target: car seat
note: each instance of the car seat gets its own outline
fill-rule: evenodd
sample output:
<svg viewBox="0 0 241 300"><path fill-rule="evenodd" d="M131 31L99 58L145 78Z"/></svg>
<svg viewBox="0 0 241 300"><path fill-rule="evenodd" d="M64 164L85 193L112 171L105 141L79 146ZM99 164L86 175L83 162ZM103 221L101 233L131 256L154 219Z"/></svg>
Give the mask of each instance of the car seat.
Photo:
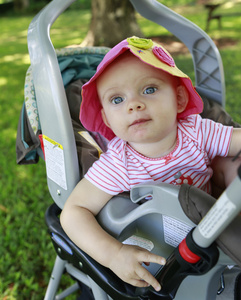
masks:
<svg viewBox="0 0 241 300"><path fill-rule="evenodd" d="M163 184L137 186L128 194L116 195L97 216L102 227L122 242L136 244L166 257L172 257L175 250L189 232L195 232L198 241L205 244L205 248L210 248L211 254L199 253L205 262L192 272L188 269L185 274L181 273L180 284L172 286L172 282L179 279L170 280L170 288L163 289L161 293L156 293L150 289L137 289L125 283L109 270L100 265L75 245L67 236L61 227L58 217L65 202L75 186L88 168L98 157L101 151L105 150L106 140L94 133L87 132L81 125L75 115L81 100L80 93L82 82L93 75L96 67L108 49L104 48L88 48L63 50L59 52L55 50L50 39L49 30L56 19L74 0L53 0L31 22L28 32L28 44L31 63L27 78L30 83L30 90L36 100L37 123L34 132L28 135L32 148L25 141L22 148L17 144L19 163L29 161L36 162L39 155L45 159L48 188L55 203L46 210L46 221L57 256L44 299L62 299L80 287L83 299L91 298L96 300L115 299L164 299L191 300L195 296L196 300L221 299L223 287L220 288L220 277L222 284L224 276L229 273L226 266L232 266L232 278L236 278L240 285L239 257L235 250L238 246L233 247L230 251L225 249L226 243L218 242L219 248L213 243L217 236L212 241L200 240L198 223L214 202L212 197L201 194L195 189L184 185L180 187ZM221 112L225 105L225 84L222 63L218 50L209 36L196 25L154 0L130 0L137 11L146 18L164 27L180 39L188 48L192 55L195 74L196 88L208 107L212 102ZM229 189L228 196L221 197L221 203L227 198L229 204L234 202L236 209L232 219L237 215L240 209L240 200L236 199L240 192L240 175ZM18 137L23 141L24 135L32 129L26 104L21 114ZM61 277L65 271L75 278L77 283L60 294L56 296ZM202 203L205 197L208 204L205 209L195 211L200 218L195 219L184 204L193 199L194 193L197 203ZM161 278L163 270L151 263L149 270ZM241 225L238 216L231 231ZM218 232L218 236L231 221L229 217L226 223ZM78 96L77 102L73 102L73 94ZM36 136L40 137L39 143L33 140ZM79 69L87 71L79 76ZM227 121L233 122L230 117L225 117ZM68 90L71 96L67 98ZM238 292L233 296L237 298Z"/></svg>

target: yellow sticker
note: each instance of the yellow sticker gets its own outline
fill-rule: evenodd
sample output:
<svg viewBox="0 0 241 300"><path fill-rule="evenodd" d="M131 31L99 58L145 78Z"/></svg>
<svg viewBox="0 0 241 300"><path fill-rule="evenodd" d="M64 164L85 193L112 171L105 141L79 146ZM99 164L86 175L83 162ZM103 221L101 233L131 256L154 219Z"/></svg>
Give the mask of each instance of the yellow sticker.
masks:
<svg viewBox="0 0 241 300"><path fill-rule="evenodd" d="M51 139L45 135L41 135L44 137L42 138L49 142L53 145L58 147L63 150L63 146L55 141Z"/></svg>

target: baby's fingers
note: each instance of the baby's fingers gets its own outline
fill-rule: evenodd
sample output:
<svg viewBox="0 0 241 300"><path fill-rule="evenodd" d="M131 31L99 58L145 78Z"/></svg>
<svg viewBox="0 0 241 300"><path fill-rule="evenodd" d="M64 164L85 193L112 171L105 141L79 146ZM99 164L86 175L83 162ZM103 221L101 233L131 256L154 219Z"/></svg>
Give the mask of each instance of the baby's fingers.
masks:
<svg viewBox="0 0 241 300"><path fill-rule="evenodd" d="M159 283L151 273L147 271L144 267L140 265L140 268L137 269L137 273L140 278L150 285L157 291L158 291L162 288L161 287ZM161 264L159 265L164 265L166 262L165 258L162 257L151 253L150 252L146 252L141 254L143 255L142 260L145 264L154 263Z"/></svg>
<svg viewBox="0 0 241 300"><path fill-rule="evenodd" d="M160 291L161 289L160 283L156 280L154 276L144 268L145 267L140 266L140 270L139 268L136 272L139 278L140 278L140 282L135 284L137 286L142 287L146 287L151 285L156 291Z"/></svg>
<svg viewBox="0 0 241 300"><path fill-rule="evenodd" d="M165 265L166 263L166 259L164 257L160 256L150 253L149 252L150 257L151 258L147 261L151 263L156 263L161 265Z"/></svg>

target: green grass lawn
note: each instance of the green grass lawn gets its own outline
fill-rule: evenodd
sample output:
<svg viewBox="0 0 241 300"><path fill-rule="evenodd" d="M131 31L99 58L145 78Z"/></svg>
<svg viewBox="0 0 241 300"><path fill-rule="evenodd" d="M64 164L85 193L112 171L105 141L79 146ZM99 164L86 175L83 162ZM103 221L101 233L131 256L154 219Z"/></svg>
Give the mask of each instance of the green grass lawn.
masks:
<svg viewBox="0 0 241 300"><path fill-rule="evenodd" d="M34 16L22 16L6 17L0 16L0 23L1 32L0 39L0 126L1 130L0 137L0 258L0 300L28 299L38 300L43 298L54 261L55 254L47 233L44 218L45 209L52 203L47 187L45 176L45 167L42 160L37 165L21 166L16 165L15 143L18 120L23 101L25 73L29 65L29 60L27 46L27 29ZM241 89L241 50L241 43L239 39L241 24L241 19L237 17L223 20L223 27L222 31L217 30L216 24L211 24L210 35L214 38L232 37L236 42L234 46L223 48L221 52L226 76L227 92L226 108L236 121L241 122L241 101L240 97ZM79 11L69 10L58 19L51 30L51 37L56 48L81 42L87 32L90 15L88 11ZM206 13L203 9L194 7L187 7L183 9L176 7L177 11L186 15L201 27L205 28ZM139 17L138 20L146 36L167 34L165 30L159 28L154 24ZM190 56L183 55L175 58L179 66L192 69L192 64ZM65 279L63 286L69 281ZM193 71L189 75L193 77Z"/></svg>

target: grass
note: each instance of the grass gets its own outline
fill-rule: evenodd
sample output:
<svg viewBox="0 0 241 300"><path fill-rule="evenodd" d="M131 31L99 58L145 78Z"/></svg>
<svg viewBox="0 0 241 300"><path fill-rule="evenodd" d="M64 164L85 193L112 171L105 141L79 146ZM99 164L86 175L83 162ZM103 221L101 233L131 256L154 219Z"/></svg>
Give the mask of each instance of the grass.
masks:
<svg viewBox="0 0 241 300"><path fill-rule="evenodd" d="M38 165L20 166L16 165L15 147L16 133L19 116L23 101L24 85L25 74L29 64L27 45L27 29L34 16L23 16L5 17L1 16L0 21L1 34L0 39L0 85L1 89L0 98L0 191L0 266L0 300L30 299L34 300L43 299L46 287L54 261L55 254L48 235L44 220L45 211L52 201L47 189L44 164L41 160ZM241 101L239 96L241 92L240 79L241 58L239 32L241 22L240 18L226 18L223 22L223 29L219 32L215 23L211 24L210 34L214 39L231 37L237 43L231 47L226 47L221 50L226 77L227 91L226 109L233 116L236 121L241 122ZM58 19L51 30L51 36L55 47L58 48L81 42L87 32L90 15L88 11L79 11L69 10ZM205 28L206 16L206 11L190 6L184 8L174 7L178 12L185 15L201 27ZM160 36L168 34L164 29L160 29L151 22L138 17L139 22L146 36L156 35ZM178 65L193 77L193 72L188 72L192 67L191 56L181 55L175 58ZM70 280L64 279L63 286Z"/></svg>
<svg viewBox="0 0 241 300"><path fill-rule="evenodd" d="M15 144L18 120L24 97L24 86L25 74L29 65L29 61L27 45L27 29L33 16L0 17L1 34L0 61L1 66L0 73L0 85L1 89L0 98L0 126L1 130L0 139L0 186L1 190L0 197L0 271L0 299L43 299L46 287L54 261L55 255L45 226L44 215L46 209L52 202L47 189L44 161L40 161L37 165L20 166L16 165ZM80 43L88 28L89 13L83 11L81 19L79 12L71 11L62 18L58 19L51 32L53 39L56 48L63 47L69 44ZM64 19L64 24L69 24L71 35L68 30L59 31Z"/></svg>

